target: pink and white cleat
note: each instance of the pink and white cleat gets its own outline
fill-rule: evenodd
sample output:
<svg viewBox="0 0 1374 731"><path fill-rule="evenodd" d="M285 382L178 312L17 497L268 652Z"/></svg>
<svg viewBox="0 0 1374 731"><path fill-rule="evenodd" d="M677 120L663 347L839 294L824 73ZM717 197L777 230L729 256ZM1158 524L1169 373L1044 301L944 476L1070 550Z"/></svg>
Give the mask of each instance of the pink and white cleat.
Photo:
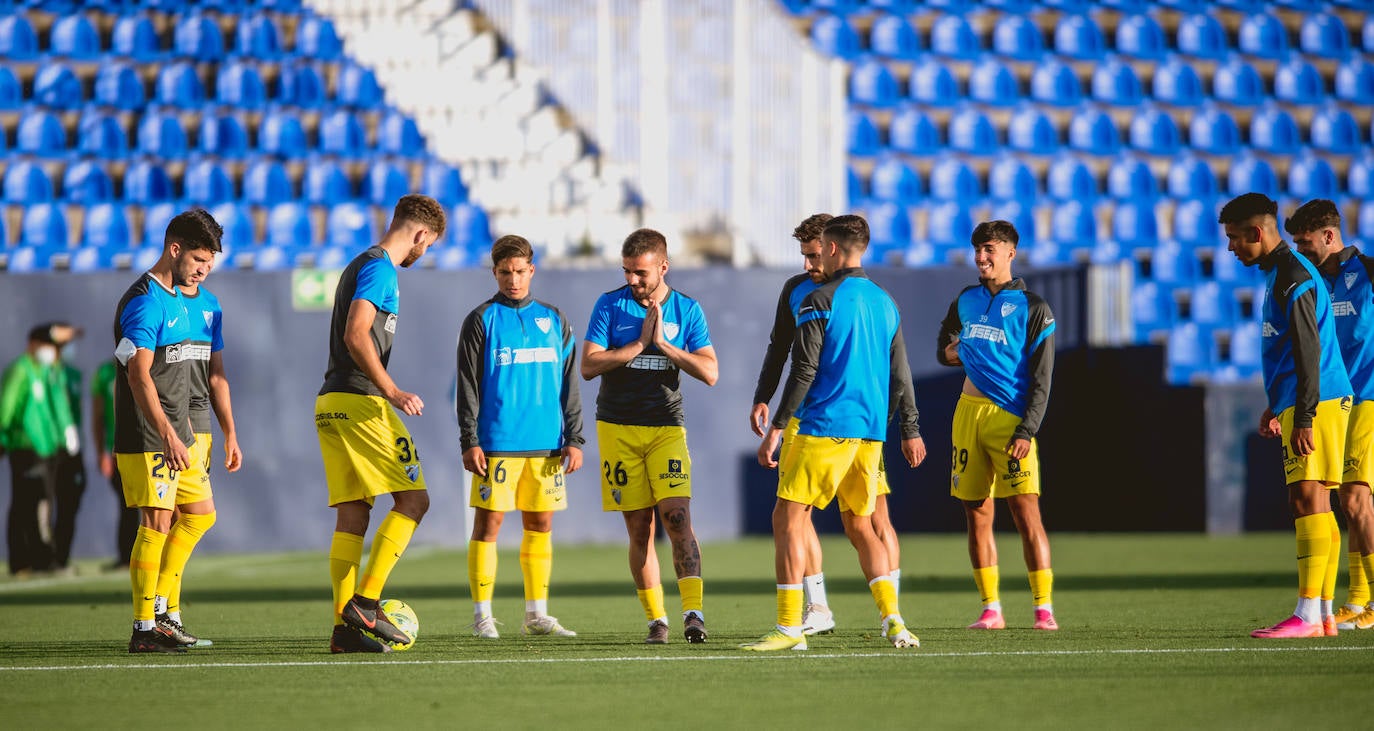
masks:
<svg viewBox="0 0 1374 731"><path fill-rule="evenodd" d="M1052 611L1045 609L1035 609L1035 620L1032 628L1039 630L1046 630L1051 631L1058 630L1059 628Z"/></svg>
<svg viewBox="0 0 1374 731"><path fill-rule="evenodd" d="M1339 632L1336 619L1334 615L1327 615L1322 618L1322 626L1324 636L1337 636Z"/></svg>
<svg viewBox="0 0 1374 731"><path fill-rule="evenodd" d="M1301 638L1322 637L1325 633L1321 623L1309 623L1297 616L1290 617L1271 627L1258 629L1251 632L1251 637L1268 639L1281 638Z"/></svg>
<svg viewBox="0 0 1374 731"><path fill-rule="evenodd" d="M1006 625L1001 611L994 609L984 609L977 621L967 626L967 629L982 630L996 630L1005 629Z"/></svg>

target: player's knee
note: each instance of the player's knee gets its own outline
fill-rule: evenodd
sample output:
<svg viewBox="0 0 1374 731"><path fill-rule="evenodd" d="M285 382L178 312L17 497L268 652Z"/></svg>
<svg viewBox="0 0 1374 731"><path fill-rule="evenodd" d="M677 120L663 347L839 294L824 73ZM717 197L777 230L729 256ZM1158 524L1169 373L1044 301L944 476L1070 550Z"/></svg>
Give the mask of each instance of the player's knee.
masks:
<svg viewBox="0 0 1374 731"><path fill-rule="evenodd" d="M428 510L430 503L429 495L426 490L414 490L395 493L395 510L418 522Z"/></svg>

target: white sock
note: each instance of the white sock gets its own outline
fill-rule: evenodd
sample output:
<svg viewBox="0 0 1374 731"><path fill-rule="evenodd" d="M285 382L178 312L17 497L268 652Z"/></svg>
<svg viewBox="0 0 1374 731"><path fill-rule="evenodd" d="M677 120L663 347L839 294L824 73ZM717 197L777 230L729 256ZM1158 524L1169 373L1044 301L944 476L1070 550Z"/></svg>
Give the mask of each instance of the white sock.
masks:
<svg viewBox="0 0 1374 731"><path fill-rule="evenodd" d="M527 600L525 603L526 618L528 619L547 615L547 599L539 599L537 600Z"/></svg>
<svg viewBox="0 0 1374 731"><path fill-rule="evenodd" d="M476 620L480 620L484 617L488 617L492 616L491 601L481 601L479 602L474 602L474 616Z"/></svg>
<svg viewBox="0 0 1374 731"><path fill-rule="evenodd" d="M135 631L152 631L156 626L155 620L134 620L134 627Z"/></svg>
<svg viewBox="0 0 1374 731"><path fill-rule="evenodd" d="M804 603L811 604L828 605L824 576L823 571L814 575L804 577L803 581Z"/></svg>
<svg viewBox="0 0 1374 731"><path fill-rule="evenodd" d="M787 627L780 625L775 625L776 629L783 634L793 638L802 636L803 632L803 627Z"/></svg>
<svg viewBox="0 0 1374 731"><path fill-rule="evenodd" d="M1321 616L1324 617L1333 615L1333 599L1321 599Z"/></svg>
<svg viewBox="0 0 1374 731"><path fill-rule="evenodd" d="M1299 597L1294 613L1298 617L1308 624L1313 624L1320 623L1321 619L1320 608L1321 601L1316 598L1309 598Z"/></svg>
<svg viewBox="0 0 1374 731"><path fill-rule="evenodd" d="M650 626L657 622L661 622L666 625L668 625L668 623L666 615L649 620L647 624Z"/></svg>
<svg viewBox="0 0 1374 731"><path fill-rule="evenodd" d="M1358 613L1364 610L1366 607L1356 604L1348 603L1344 605L1348 610Z"/></svg>
<svg viewBox="0 0 1374 731"><path fill-rule="evenodd" d="M167 607L168 601L166 597L162 596L155 596L154 603L154 611L155 615L163 614L167 613Z"/></svg>
<svg viewBox="0 0 1374 731"><path fill-rule="evenodd" d="M1044 610L1052 614L1053 610L1052 604L1046 603L1048 604L1035 605L1032 609L1039 610Z"/></svg>
<svg viewBox="0 0 1374 731"><path fill-rule="evenodd" d="M988 603L984 605L984 609L987 610L995 611L1000 613L1002 611L1002 607L1000 601L994 601Z"/></svg>
<svg viewBox="0 0 1374 731"><path fill-rule="evenodd" d="M179 611L173 611L171 612L167 612L169 619L177 623L181 623L181 615Z"/></svg>
<svg viewBox="0 0 1374 731"><path fill-rule="evenodd" d="M687 617L691 615L695 615L704 622L704 615L702 611L698 610L687 610L682 613L683 620L685 621Z"/></svg>
<svg viewBox="0 0 1374 731"><path fill-rule="evenodd" d="M900 568L894 568L889 574L894 588L894 592L900 594L900 582L901 572Z"/></svg>

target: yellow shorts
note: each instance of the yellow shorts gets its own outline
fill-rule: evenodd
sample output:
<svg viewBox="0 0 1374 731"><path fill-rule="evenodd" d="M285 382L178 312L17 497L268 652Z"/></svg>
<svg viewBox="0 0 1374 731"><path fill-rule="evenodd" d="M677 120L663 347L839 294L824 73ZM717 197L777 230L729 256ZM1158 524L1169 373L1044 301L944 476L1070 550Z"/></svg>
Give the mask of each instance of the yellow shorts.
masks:
<svg viewBox="0 0 1374 731"><path fill-rule="evenodd" d="M823 437L797 434L779 465L779 484L777 494L779 498L823 509L838 496L841 511L861 515L871 515L875 509L883 442L871 440Z"/></svg>
<svg viewBox="0 0 1374 731"><path fill-rule="evenodd" d="M779 457L780 466L791 442L798 433L800 424L800 420L794 417L788 421L788 424L783 434ZM887 495L891 492L887 477L885 466L885 456L880 454L877 495Z"/></svg>
<svg viewBox="0 0 1374 731"><path fill-rule="evenodd" d="M209 474L211 468L213 437L208 433L197 433L193 444L188 447L190 458L188 468L179 473L177 492L175 502L178 506L212 499L212 494Z"/></svg>
<svg viewBox="0 0 1374 731"><path fill-rule="evenodd" d="M172 510L177 503L180 473L167 465L164 452L145 452L141 453L119 453L115 455L126 507L145 507Z"/></svg>
<svg viewBox="0 0 1374 731"><path fill-rule="evenodd" d="M988 497L1001 498L1022 494L1041 494L1037 441L1032 438L1029 454L1020 460L1013 459L1006 453L1006 447L1022 419L985 398L962 394L957 404L952 427L953 458L951 476L951 495L962 501L981 501Z"/></svg>
<svg viewBox="0 0 1374 731"><path fill-rule="evenodd" d="M1281 427L1283 461L1286 485L1302 481L1320 481L1332 488L1338 487L1342 480L1346 449L1345 444L1353 401L1352 396L1319 401L1313 423L1315 450L1305 457L1292 454L1290 448L1293 425L1294 407L1289 407L1278 415Z"/></svg>
<svg viewBox="0 0 1374 731"><path fill-rule="evenodd" d="M1374 401L1362 401L1354 404L1350 413L1345 446L1345 457L1342 483L1359 482L1374 486Z"/></svg>
<svg viewBox="0 0 1374 731"><path fill-rule="evenodd" d="M533 512L559 511L567 508L564 473L561 456L545 457L517 457L487 456L487 478L473 474L470 494L470 506L497 512L508 512L514 510Z"/></svg>
<svg viewBox="0 0 1374 731"><path fill-rule="evenodd" d="M680 426L634 426L597 421L597 433L602 463L601 467L602 503L604 511L631 511L652 507L665 498L691 497L691 461L687 446L685 428Z"/></svg>
<svg viewBox="0 0 1374 731"><path fill-rule="evenodd" d="M426 488L418 451L400 417L383 397L335 392L318 395L316 402L316 425L324 466L330 505L361 500L371 503L379 495Z"/></svg>

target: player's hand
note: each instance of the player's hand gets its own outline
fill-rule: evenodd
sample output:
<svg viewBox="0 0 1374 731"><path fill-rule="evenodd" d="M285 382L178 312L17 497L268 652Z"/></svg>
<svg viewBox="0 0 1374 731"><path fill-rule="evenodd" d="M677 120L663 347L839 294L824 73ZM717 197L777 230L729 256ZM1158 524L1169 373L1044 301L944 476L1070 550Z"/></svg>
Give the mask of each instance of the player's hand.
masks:
<svg viewBox="0 0 1374 731"><path fill-rule="evenodd" d="M956 338L944 347L944 355L947 363L952 366L962 366L962 362L959 356L959 340Z"/></svg>
<svg viewBox="0 0 1374 731"><path fill-rule="evenodd" d="M657 302L651 301L646 308L646 314L642 326L639 342L645 349L658 341L661 317L661 310Z"/></svg>
<svg viewBox="0 0 1374 731"><path fill-rule="evenodd" d="M243 460L243 456L235 435L227 435L224 444L225 458L224 467L230 473L235 472L241 468Z"/></svg>
<svg viewBox="0 0 1374 731"><path fill-rule="evenodd" d="M563 466L565 474L572 474L581 468L583 463L583 454L581 448L573 445L568 445L563 448Z"/></svg>
<svg viewBox="0 0 1374 731"><path fill-rule="evenodd" d="M474 446L464 451L462 457L464 468L468 471L478 475L484 478L487 476L487 461L484 452L480 446Z"/></svg>
<svg viewBox="0 0 1374 731"><path fill-rule="evenodd" d="M164 447L163 452L166 463L169 469L179 472L187 469L190 465L189 450L174 432L169 432L163 439Z"/></svg>
<svg viewBox="0 0 1374 731"><path fill-rule="evenodd" d="M770 427L757 451L757 460L760 465L774 470L779 465L774 456L777 452L781 442L782 430L775 427Z"/></svg>
<svg viewBox="0 0 1374 731"><path fill-rule="evenodd" d="M918 466L923 462L927 455L927 450L922 437L915 437L917 438L902 439L900 444L902 453L907 462L910 467L914 468Z"/></svg>
<svg viewBox="0 0 1374 731"><path fill-rule="evenodd" d="M396 393L386 398L392 405L403 413L407 415L415 416L422 415L424 406L422 399L417 394L401 391L398 389Z"/></svg>
<svg viewBox="0 0 1374 731"><path fill-rule="evenodd" d="M1013 458L1018 460L1023 459L1029 455L1031 446L1030 440L1020 437L1013 437L1008 443L1005 448L1006 454Z"/></svg>
<svg viewBox="0 0 1374 731"><path fill-rule="evenodd" d="M1315 451L1315 442L1314 431L1312 427L1304 427L1302 428L1294 428L1290 442L1292 451L1294 455L1305 457L1311 454Z"/></svg>
<svg viewBox="0 0 1374 731"><path fill-rule="evenodd" d="M758 437L763 437L768 424L769 411L769 407L767 403L757 403L753 405L750 414L750 428Z"/></svg>
<svg viewBox="0 0 1374 731"><path fill-rule="evenodd" d="M1270 409L1266 408L1263 413L1260 420L1258 431L1261 436L1265 438L1276 438L1281 436L1281 427L1279 421L1275 418Z"/></svg>
<svg viewBox="0 0 1374 731"><path fill-rule="evenodd" d="M102 450L98 455L97 461L99 471L107 480L113 477L115 469L115 458L113 454Z"/></svg>

